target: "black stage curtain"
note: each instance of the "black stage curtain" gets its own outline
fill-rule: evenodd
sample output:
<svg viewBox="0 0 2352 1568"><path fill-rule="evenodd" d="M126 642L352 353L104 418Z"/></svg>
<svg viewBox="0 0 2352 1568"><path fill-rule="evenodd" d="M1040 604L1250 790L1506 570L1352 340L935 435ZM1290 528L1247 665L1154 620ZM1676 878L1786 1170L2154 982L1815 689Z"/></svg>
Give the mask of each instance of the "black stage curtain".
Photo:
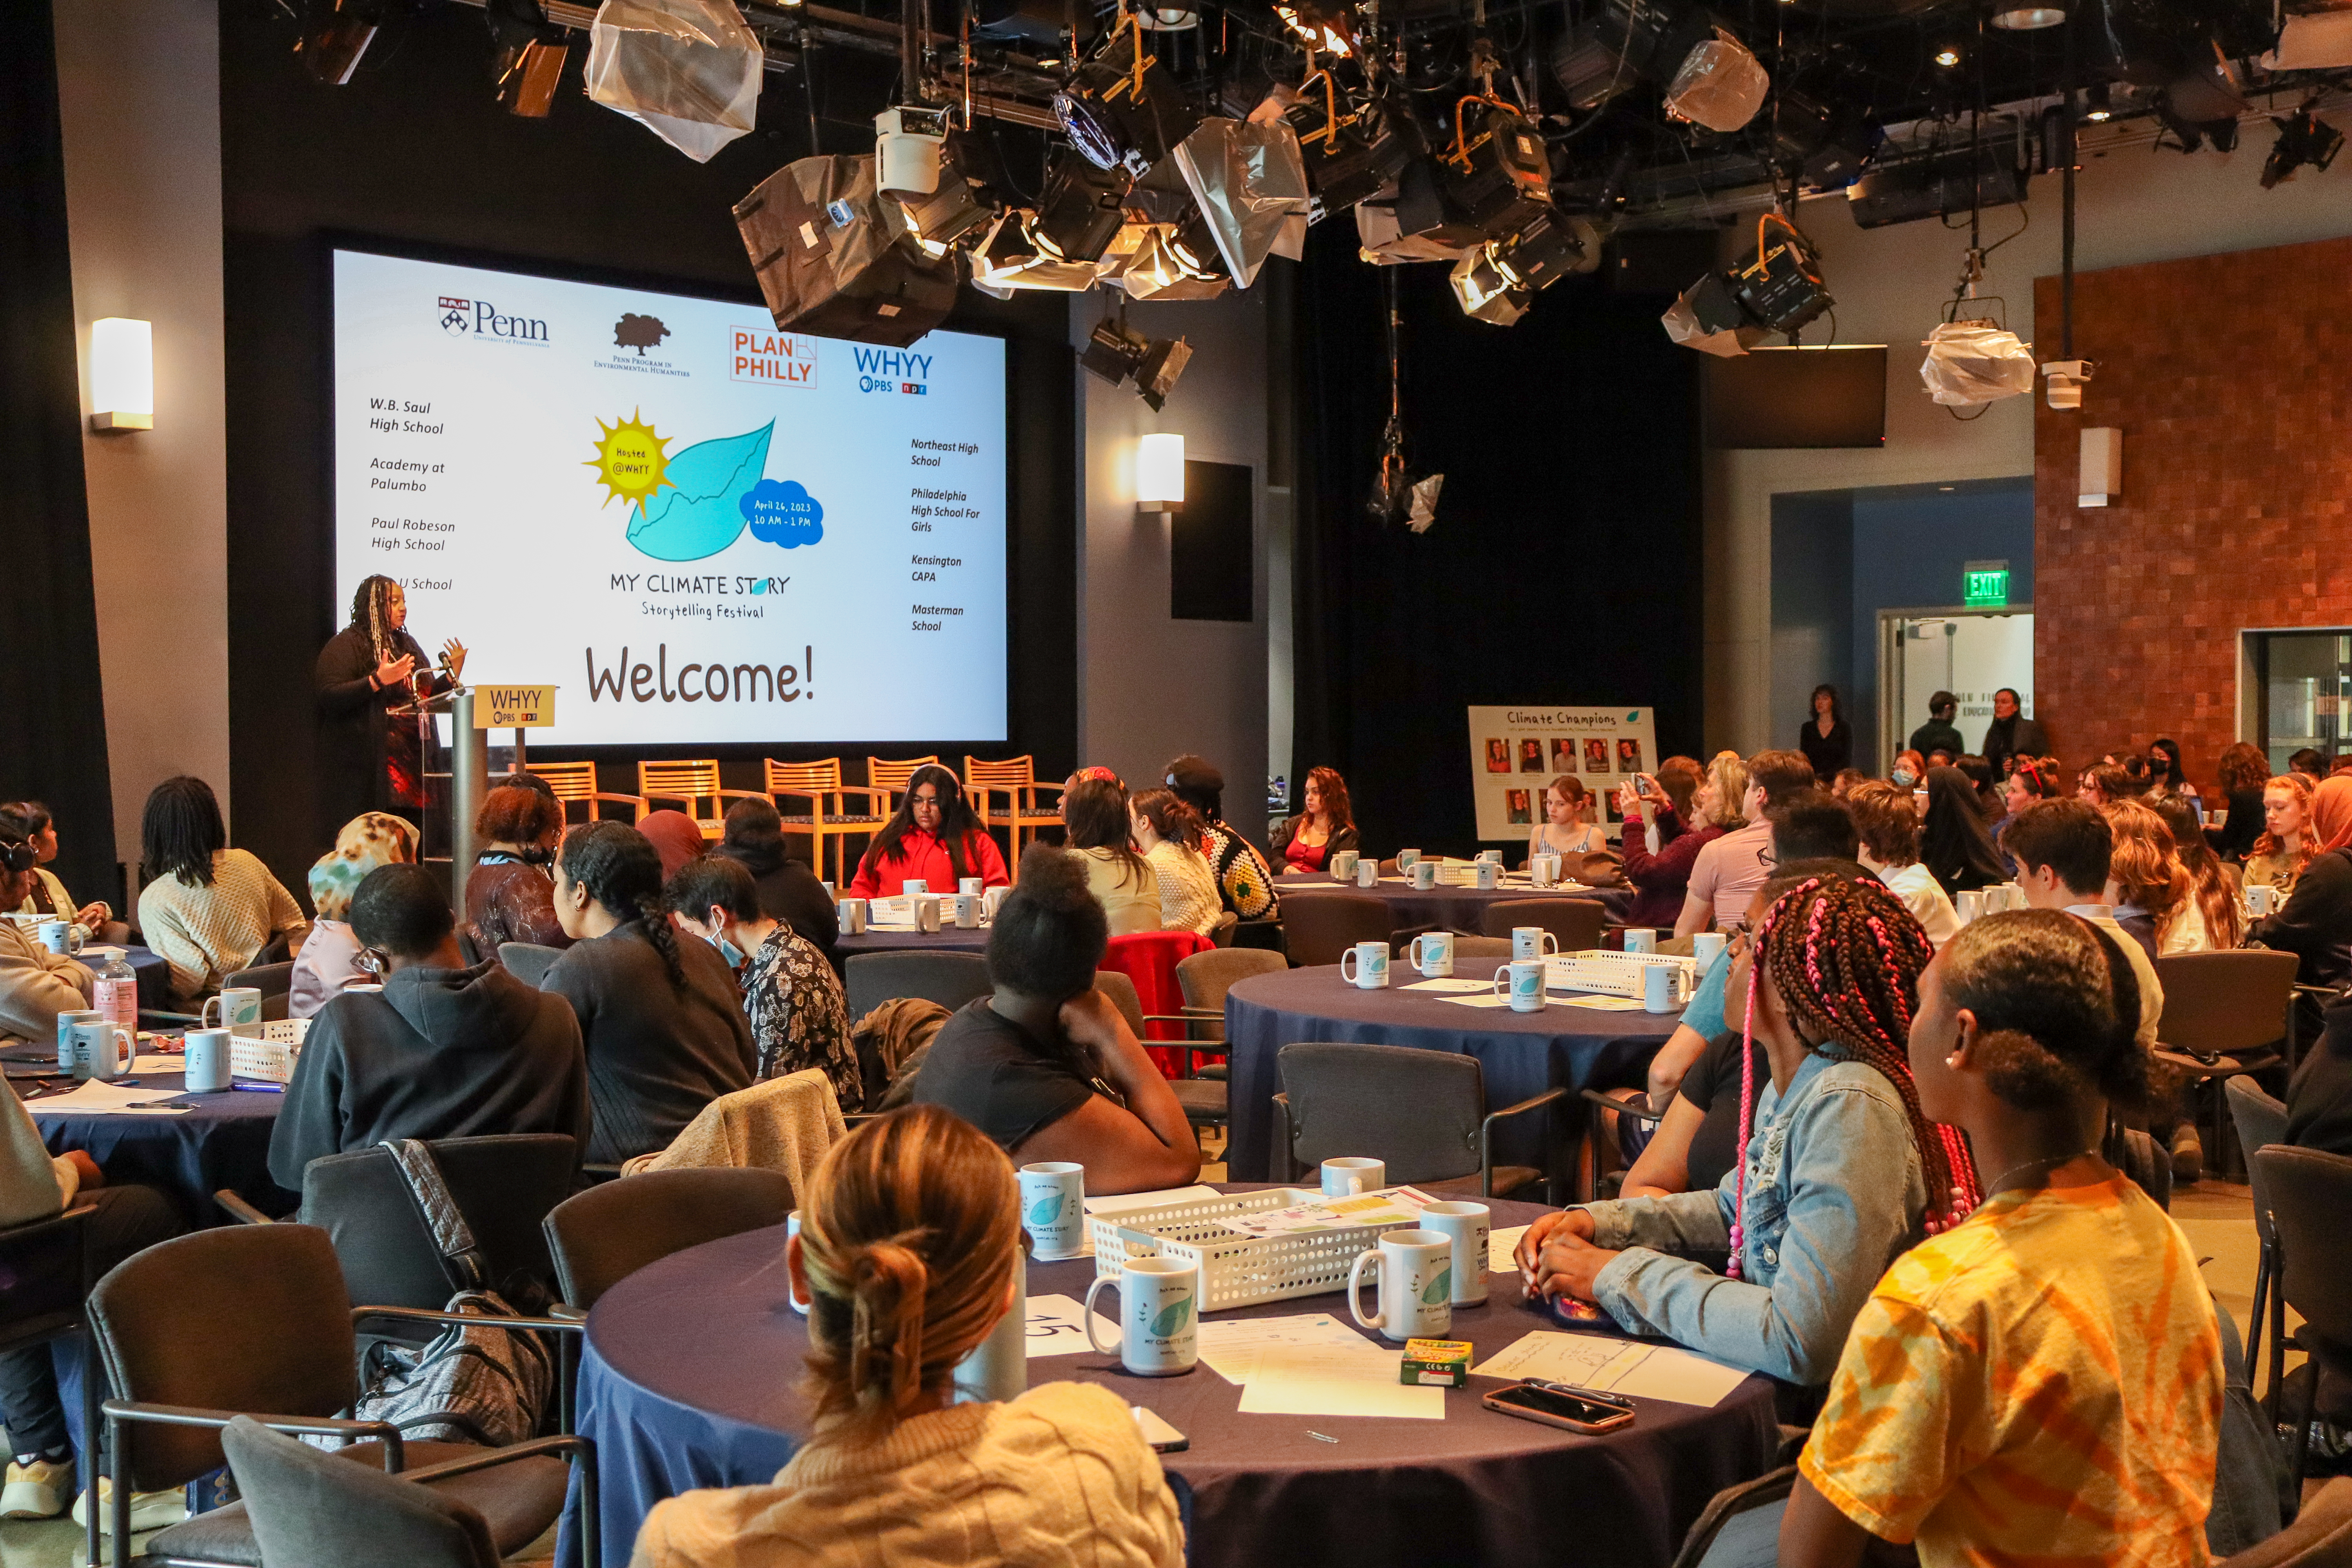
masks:
<svg viewBox="0 0 2352 1568"><path fill-rule="evenodd" d="M1363 510L1389 403L1383 331L1382 271L1358 259L1354 226L1342 218L1316 226L1301 270L1297 366L1300 400L1300 477L1295 584L1296 774L1328 763L1347 776L1366 848L1387 855L1402 845L1461 852L1475 847L1465 706L1475 704L1653 704L1662 754L1699 747L1703 641L1696 356L1670 343L1657 320L1668 299L1612 292L1599 277L1568 279L1544 293L1518 324L1502 329L1462 315L1440 264L1401 268L1407 460L1416 474L1446 474L1435 526L1421 536L1374 522Z"/></svg>
<svg viewBox="0 0 2352 1568"><path fill-rule="evenodd" d="M14 677L0 683L0 797L44 799L61 821L59 876L78 898L116 897L116 849L99 661L54 40L50 0L19 0L0 7L0 61L5 61L6 89L0 96L0 471L8 477L0 492L8 577L6 627Z"/></svg>

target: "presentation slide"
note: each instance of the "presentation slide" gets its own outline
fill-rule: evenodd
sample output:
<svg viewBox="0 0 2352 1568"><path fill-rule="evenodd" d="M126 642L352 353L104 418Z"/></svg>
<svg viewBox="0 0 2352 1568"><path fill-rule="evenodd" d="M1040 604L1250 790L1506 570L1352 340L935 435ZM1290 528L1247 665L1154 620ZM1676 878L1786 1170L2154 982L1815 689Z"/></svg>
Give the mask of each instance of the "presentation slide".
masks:
<svg viewBox="0 0 2352 1568"><path fill-rule="evenodd" d="M556 685L555 724L534 745L621 745L1007 740L1005 356L999 339L939 331L899 351L780 331L759 307L341 250L334 252L336 621L342 623L359 581L380 572L404 584L408 629L435 657L452 636L468 648L467 682Z"/></svg>

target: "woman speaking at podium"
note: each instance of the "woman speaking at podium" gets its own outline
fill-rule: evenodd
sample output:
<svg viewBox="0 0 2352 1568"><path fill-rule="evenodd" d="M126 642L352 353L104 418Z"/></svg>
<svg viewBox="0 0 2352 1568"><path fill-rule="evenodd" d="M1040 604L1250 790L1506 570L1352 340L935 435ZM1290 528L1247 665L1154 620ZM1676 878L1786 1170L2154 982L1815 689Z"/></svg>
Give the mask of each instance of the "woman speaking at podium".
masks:
<svg viewBox="0 0 2352 1568"><path fill-rule="evenodd" d="M323 647L314 668L323 742L316 762L321 819L340 822L368 809L390 811L420 824L425 797L422 747L416 717L392 710L453 687L460 677L467 651L454 637L446 643L440 668L434 669L422 647L405 629L406 603L401 584L383 574L364 578L354 594L350 623Z"/></svg>

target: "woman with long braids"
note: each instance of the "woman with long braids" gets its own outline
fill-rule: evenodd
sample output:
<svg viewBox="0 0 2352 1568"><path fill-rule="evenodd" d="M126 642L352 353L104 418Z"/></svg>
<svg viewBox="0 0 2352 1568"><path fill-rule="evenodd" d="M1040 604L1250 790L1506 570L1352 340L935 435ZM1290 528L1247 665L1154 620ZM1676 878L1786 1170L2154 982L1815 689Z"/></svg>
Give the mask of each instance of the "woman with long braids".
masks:
<svg viewBox="0 0 2352 1568"><path fill-rule="evenodd" d="M1519 1243L1518 1261L1528 1284L1548 1298L1595 1304L1629 1331L1661 1334L1712 1357L1808 1387L1828 1381L1853 1320L1888 1264L1926 1233L1949 1226L1976 1204L1975 1172L1958 1136L1924 1121L1905 1052L1920 976L1932 954L1925 933L1891 892L1874 881L1809 875L1774 895L1729 977L1746 1037L1764 1046L1769 1081L1758 1082L1756 1053L1743 1050L1739 1144L1746 1155L1715 1190L1596 1204L1538 1220ZM1722 1276L1679 1253L1729 1253Z"/></svg>
<svg viewBox="0 0 2352 1568"><path fill-rule="evenodd" d="M552 900L557 921L573 942L547 972L541 989L564 995L579 1016L593 1115L587 1162L608 1164L664 1148L710 1100L754 1082L758 1058L732 972L716 948L707 942L680 942L664 907L660 855L643 835L621 823L598 821L580 826L566 837L554 866Z"/></svg>
<svg viewBox="0 0 2352 1568"><path fill-rule="evenodd" d="M979 1568L1180 1568L1184 1549L1178 1506L1120 1392L1090 1384L1044 1382L1008 1402L955 1403L955 1364L985 1341L1010 1308L1023 1240L1013 1163L987 1137L948 1111L917 1105L862 1125L829 1151L799 1201L802 1229L785 1243L782 1259L795 1299L809 1304L805 1396L814 1415L810 1437L769 1483L690 1492L656 1505L642 1526L631 1562L642 1568L772 1568L831 1562L961 1564Z"/></svg>
<svg viewBox="0 0 2352 1568"><path fill-rule="evenodd" d="M1010 880L1003 858L971 806L955 773L942 765L929 764L915 769L898 808L868 846L848 890L848 896L867 899L899 896L908 879L922 879L929 892L954 894L961 879L979 877L987 887L1006 885Z"/></svg>
<svg viewBox="0 0 2352 1568"><path fill-rule="evenodd" d="M320 751L320 803L327 820L339 823L369 809L396 811L415 820L425 805L421 740L415 717L394 717L390 710L415 697L449 689L454 679L436 672L425 649L405 628L407 604L400 583L378 574L363 579L354 593L350 623L325 645L315 662L314 678L325 741ZM454 637L445 643L444 657L451 676L461 675L467 650Z"/></svg>

